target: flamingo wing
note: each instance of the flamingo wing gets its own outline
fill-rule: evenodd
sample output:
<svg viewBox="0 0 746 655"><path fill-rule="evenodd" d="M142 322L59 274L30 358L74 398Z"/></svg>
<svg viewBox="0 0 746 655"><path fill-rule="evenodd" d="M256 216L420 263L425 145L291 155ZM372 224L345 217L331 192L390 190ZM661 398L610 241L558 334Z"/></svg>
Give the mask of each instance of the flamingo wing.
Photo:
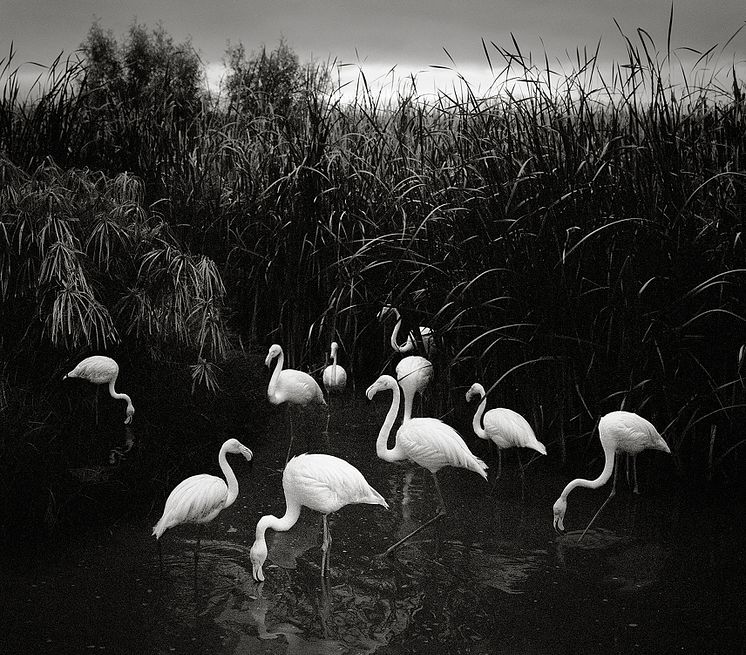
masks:
<svg viewBox="0 0 746 655"><path fill-rule="evenodd" d="M106 384L117 377L119 370L117 363L109 357L96 355L86 358L79 363L73 370L68 373L68 377L76 377L85 379L95 384Z"/></svg>
<svg viewBox="0 0 746 655"><path fill-rule="evenodd" d="M277 392L281 398L280 402L287 401L291 403L304 405L314 402L324 403L322 392L317 382L307 373L293 369L282 370L279 377Z"/></svg>
<svg viewBox="0 0 746 655"><path fill-rule="evenodd" d="M286 492L292 493L300 503L314 510L326 514L336 511L347 504L358 503L379 504L388 507L383 497L370 486L360 471L344 460L333 456L320 454L305 454L294 457L287 465L283 483Z"/></svg>
<svg viewBox="0 0 746 655"><path fill-rule="evenodd" d="M484 417L484 425L489 437L501 447L537 447L546 454L543 444L538 441L534 432L527 420L515 411L505 408L496 408L487 412Z"/></svg>
<svg viewBox="0 0 746 655"><path fill-rule="evenodd" d="M416 418L408 421L401 426L397 434L397 440L405 451L409 459L433 472L445 466L451 466L469 469L481 475L486 478L487 465L480 459L473 455L457 431L440 420L431 418Z"/></svg>
<svg viewBox="0 0 746 655"><path fill-rule="evenodd" d="M227 484L221 478L207 474L199 474L188 478L183 481L172 490L166 502L163 516L154 529L154 534L159 536L167 529L181 523L202 523L209 522L223 509L228 493Z"/></svg>

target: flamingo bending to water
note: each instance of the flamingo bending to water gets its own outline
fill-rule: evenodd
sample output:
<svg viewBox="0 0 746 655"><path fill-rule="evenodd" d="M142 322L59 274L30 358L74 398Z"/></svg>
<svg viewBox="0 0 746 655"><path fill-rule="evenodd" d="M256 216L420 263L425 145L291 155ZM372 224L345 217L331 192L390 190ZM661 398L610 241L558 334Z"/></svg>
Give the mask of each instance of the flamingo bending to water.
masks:
<svg viewBox="0 0 746 655"><path fill-rule="evenodd" d="M393 390L392 403L379 433L376 443L376 451L379 458L390 462L410 460L430 471L434 480L439 502L439 509L437 515L385 551L387 555L429 524L445 515L446 509L436 474L442 467L451 466L463 468L476 472L487 480L487 465L480 459L473 455L457 431L440 420L433 418L412 418L403 422L397 431L395 443L392 449L387 449L387 441L397 415L400 403L400 392L398 384L392 376L382 375L365 391L369 401L381 390Z"/></svg>
<svg viewBox="0 0 746 655"><path fill-rule="evenodd" d="M227 453L243 455L247 461L252 461L252 451L235 439L230 439L224 442L219 452L218 461L226 480L207 474L198 474L185 479L173 489L166 500L163 515L153 528L153 534L158 541L159 555L162 564L160 538L167 529L183 523L197 523L200 527L194 554L196 572L202 524L210 522L225 508L233 504L238 494L238 481L226 458Z"/></svg>
<svg viewBox="0 0 746 655"><path fill-rule="evenodd" d="M125 400L127 404L125 424L131 423L135 410L129 394L115 392L115 384L119 371L119 367L115 360L107 356L95 355L86 358L79 363L75 368L63 376L63 380L67 378L83 378L96 385L107 384L110 396L115 399L121 400Z"/></svg>
<svg viewBox="0 0 746 655"><path fill-rule="evenodd" d="M264 364L269 367L276 357L277 361L268 386L267 395L270 402L275 405L288 403L288 414L290 426L290 441L286 458L286 464L289 459L293 441L293 432L291 406L305 407L313 404L326 405L321 388L311 375L295 369L283 369L284 355L282 347L274 343L270 348Z"/></svg>
<svg viewBox="0 0 746 655"><path fill-rule="evenodd" d="M359 503L381 505L388 509L387 502L366 480L360 471L344 460L327 454L303 454L293 457L287 464L283 473L283 487L286 503L286 512L281 518L269 514L261 517L256 526L255 540L250 551L254 579L259 582L264 581L263 565L266 560L268 552L265 536L266 530L287 531L298 521L302 505L323 514L323 534L321 573L322 579L327 573L331 537L328 526L328 515L349 504Z"/></svg>
<svg viewBox="0 0 746 655"><path fill-rule="evenodd" d="M614 472L613 486L610 494L593 517L583 533L581 539L609 501L614 497L618 470L615 466L615 454L619 452L635 456L644 449L655 449L670 454L670 449L656 429L649 421L634 413L625 411L614 411L602 417L599 423L599 435L605 458L604 468L599 476L593 480L577 478L568 483L553 506L553 524L556 531L561 534L565 531L563 522L567 506L567 496L576 487L598 488L606 483Z"/></svg>
<svg viewBox="0 0 746 655"><path fill-rule="evenodd" d="M502 450L513 447L524 447L532 449L543 455L547 454L546 447L539 441L530 425L523 416L512 410L505 408L493 408L485 413L486 405L486 396L484 388L480 383L474 383L466 393L466 402L471 401L476 395L481 401L473 418L473 430L479 438L492 441L498 447L498 472L495 480L500 479L502 460ZM521 467L521 476L524 471Z"/></svg>

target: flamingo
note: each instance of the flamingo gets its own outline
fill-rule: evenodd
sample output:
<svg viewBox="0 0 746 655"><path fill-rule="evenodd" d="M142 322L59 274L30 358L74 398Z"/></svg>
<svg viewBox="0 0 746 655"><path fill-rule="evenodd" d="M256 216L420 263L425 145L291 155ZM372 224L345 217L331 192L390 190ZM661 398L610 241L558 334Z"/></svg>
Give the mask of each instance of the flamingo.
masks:
<svg viewBox="0 0 746 655"><path fill-rule="evenodd" d="M115 360L107 356L95 355L86 358L79 363L75 368L63 376L63 380L67 378L83 378L96 385L107 384L110 396L115 399L120 400L125 400L127 404L125 424L131 423L135 410L129 394L115 392L115 384L119 371L119 367Z"/></svg>
<svg viewBox="0 0 746 655"><path fill-rule="evenodd" d="M563 522L567 506L567 496L576 487L598 488L608 482L614 469L614 478L611 493L593 517L580 538L582 538L606 505L615 495L618 467L614 466L616 453L620 452L635 456L644 449L655 449L670 454L670 449L656 429L649 421L634 413L626 411L613 411L602 417L599 423L599 435L605 458L604 468L599 476L593 480L577 478L568 483L553 506L553 522L555 530L562 535L565 531Z"/></svg>
<svg viewBox="0 0 746 655"><path fill-rule="evenodd" d="M380 390L393 390L393 401L376 440L376 451L379 458L390 462L410 460L430 471L434 480L439 502L439 510L436 515L411 533L387 549L384 554L388 555L415 534L434 521L446 515L446 508L436 474L438 470L446 466L462 467L475 472L487 479L486 464L471 453L463 440L456 430L436 418L411 418L404 421L397 431L394 447L387 449L388 438L399 410L400 400L400 389L395 379L389 375L382 375L367 389L366 394L370 401Z"/></svg>
<svg viewBox="0 0 746 655"><path fill-rule="evenodd" d="M492 441L498 448L498 470L496 481L500 478L502 461L502 450L513 447L524 447L532 449L543 455L547 454L546 447L537 439L533 430L525 418L513 410L505 408L493 408L485 414L486 402L486 396L484 388L480 383L474 383L466 393L466 401L469 402L477 395L481 400L473 419L473 430L479 438ZM520 472L523 476L523 468Z"/></svg>
<svg viewBox="0 0 746 655"><path fill-rule="evenodd" d="M431 362L425 358L417 355L412 355L404 358L398 363L395 370L398 383L402 387L404 398L404 422L411 419L415 395L419 393L422 398L425 390L433 378L433 366Z"/></svg>
<svg viewBox="0 0 746 655"><path fill-rule="evenodd" d="M173 489L166 500L163 515L154 527L152 533L158 541L159 557L162 565L160 538L167 529L183 523L197 523L199 527L197 542L194 553L195 569L196 574L202 524L210 522L225 508L233 504L238 494L238 481L226 458L227 453L243 455L248 462L252 460L252 451L235 439L229 439L221 446L218 457L219 464L226 480L207 474L198 474L185 479Z"/></svg>
<svg viewBox="0 0 746 655"><path fill-rule="evenodd" d="M286 504L285 514L281 518L271 515L266 515L260 518L256 526L255 539L250 551L254 579L259 582L264 581L263 565L266 560L268 551L265 536L266 530L289 531L298 520L302 505L323 514L323 533L321 575L323 580L327 572L331 537L328 526L328 515L349 504L359 503L381 505L388 509L387 502L366 480L359 470L344 460L334 456L323 454L301 454L292 458L285 467L282 481Z"/></svg>
<svg viewBox="0 0 746 655"><path fill-rule="evenodd" d="M289 459L293 441L292 415L290 406L294 405L303 407L313 404L327 405L320 387L313 377L306 373L295 369L283 369L284 355L281 345L273 344L270 348L264 364L269 367L272 361L277 357L277 362L269 383L267 393L269 401L276 406L283 403L288 403L288 414L290 425L290 441L286 458L286 464Z"/></svg>
<svg viewBox="0 0 746 655"><path fill-rule="evenodd" d="M396 319L396 324L392 333L390 342L392 347L395 351L403 354L414 351L418 346L417 340L412 332L409 333L405 342L403 345L399 345L398 340L399 331L402 324L402 318L400 312L395 308L389 305L384 305L378 314L378 320L385 320L387 316L393 314ZM429 327L423 326L419 326L419 340L426 356L430 356L434 353L435 347L434 341L435 337L434 331Z"/></svg>
<svg viewBox="0 0 746 655"><path fill-rule="evenodd" d="M347 380L347 375L345 369L341 366L337 364L337 356L338 346L337 342L331 342L331 354L332 364L323 370L322 378L324 386L328 394L343 392L346 386Z"/></svg>

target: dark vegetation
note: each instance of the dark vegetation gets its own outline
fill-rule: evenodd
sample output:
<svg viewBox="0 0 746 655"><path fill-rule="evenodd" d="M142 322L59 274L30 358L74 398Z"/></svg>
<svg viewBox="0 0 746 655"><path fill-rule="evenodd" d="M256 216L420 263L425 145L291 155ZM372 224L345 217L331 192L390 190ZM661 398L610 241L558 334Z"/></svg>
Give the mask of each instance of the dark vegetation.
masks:
<svg viewBox="0 0 746 655"><path fill-rule="evenodd" d="M76 59L53 61L30 96L22 95L12 51L0 63L3 85L0 100L0 507L4 529L70 520L64 508L91 495L92 483L158 502L183 472L213 459L219 438L255 431L267 412L261 366L269 343L281 343L294 367L318 371L333 338L340 342L349 372L364 386L392 362L375 315L385 301L402 309L406 326L431 325L441 337L437 384L441 410L463 406L463 389L478 379L491 391L490 400L523 412L556 458L578 468L588 457L598 416L619 407L638 411L663 430L680 472L691 478L733 481L742 470L746 325L746 261L743 229L746 200L746 121L742 85L734 69L714 77L717 51L705 52L690 68L680 67L674 51L660 52L642 29L627 43L628 59L602 74L597 53L581 55L560 75L519 52L485 44L485 55L501 84L486 98L468 86L425 99L403 86L392 101L370 90L362 75L354 102L342 102L330 64L301 64L288 44L248 54L241 43L228 49L225 96L217 98L203 91L203 66L189 43L175 44L164 30L135 25L121 42L95 23ZM135 398L136 448L113 468L105 465L110 446L124 440L123 408L101 392L96 425L93 386L60 381L84 355L110 353L121 365L119 388Z"/></svg>

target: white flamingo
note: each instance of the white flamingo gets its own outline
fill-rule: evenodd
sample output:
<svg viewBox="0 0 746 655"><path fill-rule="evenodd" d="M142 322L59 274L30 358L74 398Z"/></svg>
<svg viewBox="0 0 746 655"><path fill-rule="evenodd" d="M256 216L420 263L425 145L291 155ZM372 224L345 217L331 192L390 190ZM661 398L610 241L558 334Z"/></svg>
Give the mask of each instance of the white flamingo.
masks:
<svg viewBox="0 0 746 655"><path fill-rule="evenodd" d="M220 448L218 459L221 470L226 479L207 474L198 474L185 479L172 490L166 501L163 514L153 529L153 534L158 541L159 557L162 565L160 538L167 529L183 523L195 523L199 525L197 542L194 553L195 567L196 572L202 525L211 521L225 508L233 504L237 497L239 489L237 479L226 458L227 453L243 455L250 462L252 458L252 451L235 439L228 439Z"/></svg>
<svg viewBox="0 0 746 655"><path fill-rule="evenodd" d="M347 381L347 375L345 369L337 363L337 358L338 346L337 342L331 342L331 354L332 364L323 369L322 378L324 386L328 394L343 392L346 387Z"/></svg>
<svg viewBox="0 0 746 655"><path fill-rule="evenodd" d="M398 383L401 387L404 395L404 421L411 420L415 395L419 393L421 398L434 376L434 371L432 363L423 357L416 355L412 355L404 358L398 363L395 370Z"/></svg>
<svg viewBox="0 0 746 655"><path fill-rule="evenodd" d="M259 582L264 581L263 565L266 560L268 551L265 536L266 530L287 531L298 521L302 505L323 514L323 535L321 573L322 579L326 574L329 558L329 549L332 541L328 526L328 515L349 504L359 503L381 505L388 509L387 502L366 480L360 471L344 460L327 454L303 454L293 457L287 464L283 473L283 487L286 503L286 512L281 518L269 514L261 517L256 526L255 540L250 551L254 579Z"/></svg>
<svg viewBox="0 0 746 655"><path fill-rule="evenodd" d="M625 411L614 411L602 417L598 425L599 435L605 458L604 468L599 476L593 480L577 478L568 483L553 506L553 522L555 530L562 535L565 531L563 522L567 507L567 496L576 487L598 488L606 483L614 472L613 486L610 494L593 517L580 538L582 538L606 505L615 495L618 467L615 467L615 454L619 452L635 456L645 449L655 449L670 454L669 447L653 425L647 420L634 413Z"/></svg>
<svg viewBox="0 0 746 655"><path fill-rule="evenodd" d="M476 472L487 480L487 465L480 459L473 455L457 431L440 420L433 418L412 418L403 422L396 434L395 444L390 450L387 446L388 438L398 413L400 402L400 392L398 384L392 376L382 374L366 391L367 399L372 399L378 391L387 390L393 391L392 403L379 433L376 444L376 451L379 458L390 462L410 460L430 471L434 480L439 502L439 510L436 515L411 533L387 549L387 555L429 524L445 515L446 509L436 474L442 468L446 466L460 467Z"/></svg>
<svg viewBox="0 0 746 655"><path fill-rule="evenodd" d="M402 354L409 353L417 349L421 346L425 355L429 357L434 353L435 347L435 333L430 327L424 326L419 326L419 342L411 332L407 336L405 343L401 346L398 342L398 338L402 323L402 318L400 312L395 308L389 305L384 305L378 314L378 320L385 320L389 315L393 314L397 320L391 336L390 342L393 349Z"/></svg>
<svg viewBox="0 0 746 655"><path fill-rule="evenodd" d="M485 413L487 400L484 387L479 383L474 383L466 393L466 401L470 402L476 395L481 401L473 418L473 430L479 438L492 441L498 448L498 469L496 481L500 478L502 463L502 450L514 447L524 447L532 449L543 455L547 454L546 447L539 441L530 425L523 416L510 409L504 408L493 408ZM521 476L524 471L521 467Z"/></svg>
<svg viewBox="0 0 746 655"><path fill-rule="evenodd" d="M283 369L284 355L282 347L274 343L270 348L264 364L269 367L276 357L277 361L268 386L267 395L270 402L276 406L287 402L290 428L290 441L286 458L286 464L289 459L293 441L293 432L291 406L305 407L313 404L326 405L321 388L311 375L295 369Z"/></svg>
<svg viewBox="0 0 746 655"><path fill-rule="evenodd" d="M115 360L107 356L96 355L88 357L83 360L72 370L63 376L63 380L67 378L80 378L85 379L96 385L107 384L109 392L112 398L119 400L125 400L127 404L125 424L131 423L135 410L132 402L130 396L124 393L119 393L115 391L115 383L117 379L119 371L119 367Z"/></svg>

